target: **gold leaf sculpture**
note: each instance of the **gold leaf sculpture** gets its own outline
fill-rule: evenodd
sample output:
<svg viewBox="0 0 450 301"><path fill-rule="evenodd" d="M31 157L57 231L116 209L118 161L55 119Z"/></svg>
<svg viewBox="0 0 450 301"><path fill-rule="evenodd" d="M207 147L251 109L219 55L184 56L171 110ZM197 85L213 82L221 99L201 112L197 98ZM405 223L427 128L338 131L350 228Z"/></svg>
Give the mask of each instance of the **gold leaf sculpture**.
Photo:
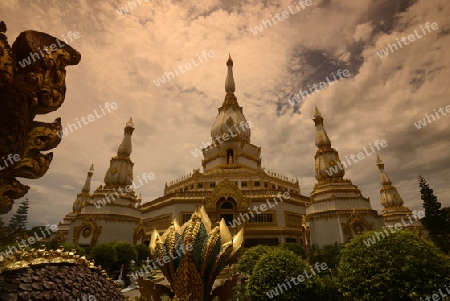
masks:
<svg viewBox="0 0 450 301"><path fill-rule="evenodd" d="M205 301L209 300L213 284L220 271L235 258L241 248L243 240L243 228L233 238L223 218L215 229L211 229L211 222L203 207L197 208L190 220L180 227L176 219L161 237L156 230L153 231L150 243L150 252L153 260L159 264L161 270L171 285L175 295L175 300L192 301Z"/></svg>

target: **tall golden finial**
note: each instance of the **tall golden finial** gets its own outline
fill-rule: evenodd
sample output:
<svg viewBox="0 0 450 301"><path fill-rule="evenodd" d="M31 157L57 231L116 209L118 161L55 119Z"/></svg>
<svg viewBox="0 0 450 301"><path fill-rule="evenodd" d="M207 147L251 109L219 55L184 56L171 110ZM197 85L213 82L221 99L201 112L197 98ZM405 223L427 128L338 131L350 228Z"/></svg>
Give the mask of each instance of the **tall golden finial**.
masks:
<svg viewBox="0 0 450 301"><path fill-rule="evenodd" d="M93 174L94 170L94 166L93 163L92 163L88 171L86 179L83 187L82 190L83 193L89 193L90 191L91 178Z"/></svg>
<svg viewBox="0 0 450 301"><path fill-rule="evenodd" d="M376 162L378 166L384 167L384 166L383 162L379 156L378 154L377 157L377 161Z"/></svg>
<svg viewBox="0 0 450 301"><path fill-rule="evenodd" d="M233 94L235 91L235 84L233 76L233 72L232 67L233 69L233 62L231 58L231 56L229 53L229 58L226 64L228 68L225 86L225 90L227 94Z"/></svg>
<svg viewBox="0 0 450 301"><path fill-rule="evenodd" d="M380 179L381 185L391 185L392 183L389 177L385 171L384 168L384 164L379 155L377 155L377 159L376 163L379 169L380 173Z"/></svg>
<svg viewBox="0 0 450 301"><path fill-rule="evenodd" d="M313 115L318 116L320 116L321 115L319 110L318 109L316 105L315 108L315 114Z"/></svg>
<svg viewBox="0 0 450 301"><path fill-rule="evenodd" d="M127 128L129 126L130 127L134 127L134 124L132 120L132 118L131 116L129 120L126 124Z"/></svg>
<svg viewBox="0 0 450 301"><path fill-rule="evenodd" d="M315 122L316 130L316 146L319 148L323 148L327 149L331 148L331 142L324 128L323 123L324 120L320 113L316 105L315 107L315 114L313 120Z"/></svg>

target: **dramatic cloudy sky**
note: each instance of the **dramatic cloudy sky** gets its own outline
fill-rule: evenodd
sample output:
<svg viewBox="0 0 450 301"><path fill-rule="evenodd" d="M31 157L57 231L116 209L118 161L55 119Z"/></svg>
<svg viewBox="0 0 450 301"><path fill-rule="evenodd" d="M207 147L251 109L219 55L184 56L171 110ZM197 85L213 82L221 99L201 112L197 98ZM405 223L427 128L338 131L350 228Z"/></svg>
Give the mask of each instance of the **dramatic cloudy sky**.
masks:
<svg viewBox="0 0 450 301"><path fill-rule="evenodd" d="M93 189L102 183L110 158L114 155L121 140L125 123L132 115L135 125L132 159L135 163L134 176L140 176L146 172L154 172L156 179L138 190L147 202L163 194L164 184L201 166L201 158L192 156L191 150L210 140L210 130L225 95L224 85L228 52L233 56L237 98L248 120L253 124L251 142L262 147L262 163L265 168L290 177L299 177L302 194L309 195L314 183L315 128L312 118L316 104L325 118L325 126L333 145L339 152L341 159L361 151L377 140L386 140L389 145L378 152L386 164L386 170L410 209L421 209L421 203L417 177L422 173L444 206L450 206L450 154L449 150L450 116L443 116L419 130L413 123L449 104L450 57L447 50L450 45L450 3L446 0L312 0L312 5L293 15L288 11L296 8L292 0L222 0L152 1L136 0L129 13L117 12L118 8L128 5L124 0L91 1L87 0L2 0L0 15L8 27L7 33L11 45L21 31L31 29L48 33L59 38L77 30L81 36L69 44L82 54L80 65L67 67L67 99L60 109L50 114L37 116L38 121L51 121L60 116L64 126L92 113L107 102L117 102L118 108L78 130L68 134L54 151L54 159L47 174L39 180L22 180L31 186L28 196L31 203L30 226L49 223L58 223L71 208L76 195L80 191L90 164L94 163ZM346 174L370 199L373 207L380 211L379 174L373 154L349 167ZM347 69L351 76L307 98L300 106L292 107L288 102L289 97L312 84L321 82L339 69ZM214 57L158 87L153 81L175 66L189 62L203 52L213 50ZM380 59L376 52L413 33L416 29L423 37ZM256 25L287 10L287 18L255 35L252 31ZM421 29L428 22L438 24L438 29L424 36Z"/></svg>

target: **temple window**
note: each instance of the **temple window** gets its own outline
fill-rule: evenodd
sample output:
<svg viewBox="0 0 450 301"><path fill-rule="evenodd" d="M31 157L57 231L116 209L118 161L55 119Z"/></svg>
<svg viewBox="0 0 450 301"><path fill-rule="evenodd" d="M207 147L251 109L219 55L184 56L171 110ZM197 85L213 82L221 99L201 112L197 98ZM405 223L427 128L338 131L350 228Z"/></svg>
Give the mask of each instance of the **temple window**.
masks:
<svg viewBox="0 0 450 301"><path fill-rule="evenodd" d="M252 217L249 219L249 223L272 223L274 222L274 218L273 213L260 213L262 214L257 214Z"/></svg>
<svg viewBox="0 0 450 301"><path fill-rule="evenodd" d="M235 208L232 206L234 205L229 202L225 202L221 205L221 209L231 209Z"/></svg>
<svg viewBox="0 0 450 301"><path fill-rule="evenodd" d="M260 187L260 182L259 181L255 181L254 186L256 187Z"/></svg>
<svg viewBox="0 0 450 301"><path fill-rule="evenodd" d="M246 181L242 181L241 183L241 187L247 187L247 182Z"/></svg>
<svg viewBox="0 0 450 301"><path fill-rule="evenodd" d="M191 218L192 214L193 213L182 213L181 219L182 223L183 224L187 222Z"/></svg>
<svg viewBox="0 0 450 301"><path fill-rule="evenodd" d="M227 152L227 164L234 164L234 154L233 149L228 149Z"/></svg>

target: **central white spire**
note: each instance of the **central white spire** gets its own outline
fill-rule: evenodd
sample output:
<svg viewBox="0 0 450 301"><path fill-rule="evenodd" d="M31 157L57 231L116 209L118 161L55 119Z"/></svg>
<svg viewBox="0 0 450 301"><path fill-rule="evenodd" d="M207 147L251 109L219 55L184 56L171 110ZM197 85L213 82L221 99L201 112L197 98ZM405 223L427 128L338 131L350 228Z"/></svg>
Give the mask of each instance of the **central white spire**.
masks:
<svg viewBox="0 0 450 301"><path fill-rule="evenodd" d="M233 62L229 53L229 58L226 64L227 64L228 70L225 85L225 90L227 94L233 94L235 91L235 84L233 76L233 69L232 71L233 66Z"/></svg>

